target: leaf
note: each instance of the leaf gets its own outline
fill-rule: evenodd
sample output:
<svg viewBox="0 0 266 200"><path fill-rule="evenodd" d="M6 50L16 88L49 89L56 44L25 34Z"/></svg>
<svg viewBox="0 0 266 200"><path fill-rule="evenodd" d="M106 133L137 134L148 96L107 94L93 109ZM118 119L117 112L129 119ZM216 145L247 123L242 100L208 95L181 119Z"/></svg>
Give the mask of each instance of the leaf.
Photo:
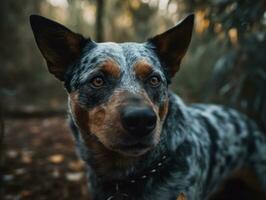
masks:
<svg viewBox="0 0 266 200"><path fill-rule="evenodd" d="M59 164L63 162L64 160L64 156L61 154L55 154L53 155L48 158L49 162L50 162L54 164Z"/></svg>
<svg viewBox="0 0 266 200"><path fill-rule="evenodd" d="M83 169L83 165L82 161L78 160L74 161L72 161L68 163L68 167L70 170L77 171L81 171Z"/></svg>
<svg viewBox="0 0 266 200"><path fill-rule="evenodd" d="M60 171L58 169L54 169L52 172L52 177L55 178L59 178L60 176Z"/></svg>
<svg viewBox="0 0 266 200"><path fill-rule="evenodd" d="M22 162L26 164L28 164L32 163L32 152L28 151L23 151L21 157Z"/></svg>
<svg viewBox="0 0 266 200"><path fill-rule="evenodd" d="M7 157L12 158L16 158L18 156L18 152L15 150L11 150L13 149L9 150L8 150L6 154L7 154Z"/></svg>
<svg viewBox="0 0 266 200"><path fill-rule="evenodd" d="M26 173L26 169L24 168L20 168L15 170L14 171L16 175L22 175Z"/></svg>
<svg viewBox="0 0 266 200"><path fill-rule="evenodd" d="M66 179L69 181L77 182L81 180L82 179L84 174L81 172L75 172L71 173L73 172L70 172L66 173Z"/></svg>
<svg viewBox="0 0 266 200"><path fill-rule="evenodd" d="M25 198L25 197L29 197L32 193L32 192L28 190L24 190L20 192L20 195Z"/></svg>

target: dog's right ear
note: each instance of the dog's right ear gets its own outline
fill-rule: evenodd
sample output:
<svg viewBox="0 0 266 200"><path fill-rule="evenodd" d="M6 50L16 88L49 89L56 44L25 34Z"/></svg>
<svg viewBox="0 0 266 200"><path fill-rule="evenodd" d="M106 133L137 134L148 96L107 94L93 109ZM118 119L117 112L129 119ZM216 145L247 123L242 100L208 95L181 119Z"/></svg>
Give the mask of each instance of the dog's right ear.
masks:
<svg viewBox="0 0 266 200"><path fill-rule="evenodd" d="M51 73L57 78L62 81L64 81L64 75L67 67L77 59L80 57L83 48L88 41L82 36L73 32L60 24L43 17L36 15L30 15L30 22L35 39L38 46L47 63L48 68L50 73Z"/></svg>

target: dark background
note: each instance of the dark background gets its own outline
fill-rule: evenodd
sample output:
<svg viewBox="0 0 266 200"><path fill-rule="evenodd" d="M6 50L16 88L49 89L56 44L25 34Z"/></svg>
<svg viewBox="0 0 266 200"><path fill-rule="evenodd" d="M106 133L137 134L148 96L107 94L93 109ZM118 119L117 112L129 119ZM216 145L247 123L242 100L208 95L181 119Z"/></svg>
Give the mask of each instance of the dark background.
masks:
<svg viewBox="0 0 266 200"><path fill-rule="evenodd" d="M13 199L85 199L87 194L82 163L78 159L75 154L72 139L64 119L66 115L66 93L62 88L62 84L49 74L41 55L35 44L28 20L30 14L39 14L60 22L73 30L93 39L98 42L103 41L113 41L117 42L132 41L141 42L171 27L190 12L195 13L196 19L193 39L189 50L171 87L175 91L187 102L211 102L224 104L235 107L247 113L258 121L260 125L265 126L266 118L266 0L238 0L234 1L226 0L100 0L27 0L22 1L14 0L1 0L0 15L0 109L1 116L0 133L1 148L0 153L0 198Z"/></svg>

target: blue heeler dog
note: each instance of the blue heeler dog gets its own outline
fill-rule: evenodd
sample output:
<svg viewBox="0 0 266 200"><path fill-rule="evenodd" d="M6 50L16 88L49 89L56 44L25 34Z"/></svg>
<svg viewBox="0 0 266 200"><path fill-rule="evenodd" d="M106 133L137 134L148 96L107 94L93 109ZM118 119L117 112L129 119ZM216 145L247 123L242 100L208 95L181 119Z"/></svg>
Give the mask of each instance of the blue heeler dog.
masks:
<svg viewBox="0 0 266 200"><path fill-rule="evenodd" d="M97 43L71 31L63 26L48 19L32 14L30 21L37 44L47 63L49 71L58 79L63 82L69 96L69 107L71 126L78 150L82 159L86 162L88 169L89 189L93 200L115 200L120 199L143 200L175 200L180 193L184 193L188 200L205 199L215 190L222 180L233 172L243 167L248 167L255 171L261 182L262 189L266 190L266 140L262 132L252 120L232 109L226 107L214 105L195 104L188 106L175 94L168 90L171 79L178 70L182 59L190 43L195 15L190 15L169 30L150 39L143 43L114 43L110 42L102 43Z"/></svg>

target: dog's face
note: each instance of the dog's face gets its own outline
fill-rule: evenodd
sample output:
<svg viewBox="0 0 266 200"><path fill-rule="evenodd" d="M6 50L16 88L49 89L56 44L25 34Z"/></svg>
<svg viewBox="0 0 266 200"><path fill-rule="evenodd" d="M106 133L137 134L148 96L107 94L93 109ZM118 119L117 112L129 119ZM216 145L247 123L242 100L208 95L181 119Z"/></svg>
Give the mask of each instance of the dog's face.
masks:
<svg viewBox="0 0 266 200"><path fill-rule="evenodd" d="M94 134L105 147L112 150L120 152L124 154L136 155L144 153L159 142L162 125L166 115L168 106L167 91L167 80L160 65L160 62L148 45L132 43L117 44L115 43L86 44L90 46L88 51L84 51L82 58L70 74L69 80L66 84L70 92L70 103L72 112L75 120L78 125L84 132Z"/></svg>
<svg viewBox="0 0 266 200"><path fill-rule="evenodd" d="M31 16L31 23L36 41L46 61L50 72L56 76L59 80L63 81L69 94L69 100L71 112L76 123L86 142L87 135L93 135L105 148L122 154L128 156L138 156L143 154L158 144L163 124L167 114L168 108L168 86L170 78L178 71L181 60L185 53L191 38L194 17L190 15L175 27L162 34L158 35L144 43L97 43L89 39L84 39L81 35L74 33L61 25L39 16Z"/></svg>

